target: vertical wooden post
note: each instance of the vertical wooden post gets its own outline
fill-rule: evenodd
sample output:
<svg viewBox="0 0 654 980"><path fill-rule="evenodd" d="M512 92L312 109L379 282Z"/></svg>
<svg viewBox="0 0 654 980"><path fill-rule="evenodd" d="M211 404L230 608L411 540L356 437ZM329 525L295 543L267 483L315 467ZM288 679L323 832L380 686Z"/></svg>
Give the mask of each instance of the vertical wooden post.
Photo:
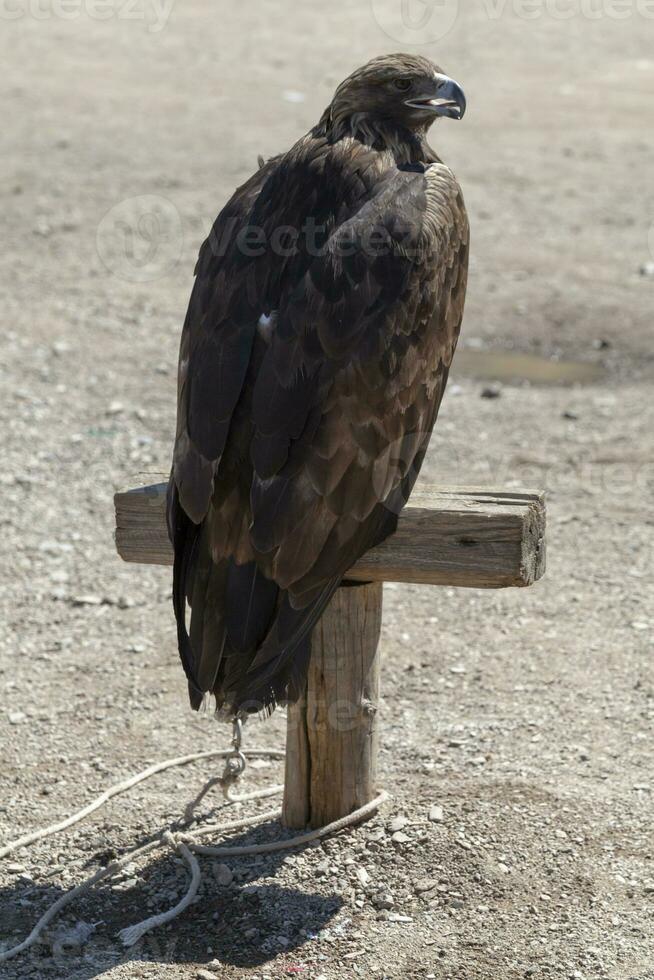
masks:
<svg viewBox="0 0 654 980"><path fill-rule="evenodd" d="M382 583L347 586L338 590L315 630L305 699L290 707L288 714L283 822L288 828L320 827L350 813L376 796L380 659L379 643L382 607Z"/></svg>

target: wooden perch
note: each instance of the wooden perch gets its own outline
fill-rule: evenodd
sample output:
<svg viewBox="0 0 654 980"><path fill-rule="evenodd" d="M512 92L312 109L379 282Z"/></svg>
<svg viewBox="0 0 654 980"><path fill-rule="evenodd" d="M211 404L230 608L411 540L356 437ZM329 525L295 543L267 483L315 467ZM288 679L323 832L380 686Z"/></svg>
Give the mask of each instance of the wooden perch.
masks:
<svg viewBox="0 0 654 980"><path fill-rule="evenodd" d="M339 588L315 629L312 640L312 652L305 697L288 709L283 820L287 827L323 826L363 806L376 795L381 655L379 647L382 613L382 583Z"/></svg>
<svg viewBox="0 0 654 980"><path fill-rule="evenodd" d="M378 547L370 551L348 573L348 579L371 582L394 582L487 589L530 586L543 575L545 568L545 510L543 496L537 492L423 487L415 492L400 518L397 532ZM116 493L116 546L121 557L128 562L172 565L172 553L165 522L165 483Z"/></svg>
<svg viewBox="0 0 654 980"><path fill-rule="evenodd" d="M352 812L375 797L379 719L380 655L378 646L382 609L382 583L386 581L489 589L531 586L545 571L545 509L542 495L534 492L423 487L412 496L410 505L401 513L397 532L359 561L346 578L361 583L339 589L314 631L308 681L304 698L289 708L283 821L288 827L321 826ZM165 523L165 483L115 494L117 550L123 559L131 562L171 565L172 554Z"/></svg>

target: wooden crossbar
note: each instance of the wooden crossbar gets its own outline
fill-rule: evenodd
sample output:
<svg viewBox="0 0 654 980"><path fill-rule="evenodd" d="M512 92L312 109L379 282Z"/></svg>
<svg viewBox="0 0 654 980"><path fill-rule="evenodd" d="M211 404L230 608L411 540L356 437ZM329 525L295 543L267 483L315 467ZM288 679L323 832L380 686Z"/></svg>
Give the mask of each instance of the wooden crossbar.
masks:
<svg viewBox="0 0 654 980"><path fill-rule="evenodd" d="M545 573L545 508L543 495L537 492L463 488L441 488L425 486L417 490L400 516L397 532L382 544L369 552L348 573L348 579L371 582L396 582L489 589L530 586ZM117 493L115 497L117 551L127 562L172 565L172 551L165 524L165 484L161 483Z"/></svg>

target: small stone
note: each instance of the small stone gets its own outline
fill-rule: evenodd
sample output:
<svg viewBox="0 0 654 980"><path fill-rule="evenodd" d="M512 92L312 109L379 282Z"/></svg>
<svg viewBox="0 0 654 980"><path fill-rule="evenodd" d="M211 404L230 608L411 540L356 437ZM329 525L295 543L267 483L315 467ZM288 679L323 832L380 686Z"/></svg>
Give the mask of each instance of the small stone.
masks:
<svg viewBox="0 0 654 980"><path fill-rule="evenodd" d="M61 926L52 937L52 949L54 954L59 955L68 950L80 950L88 941L99 923L88 923L83 921L79 921L72 927Z"/></svg>
<svg viewBox="0 0 654 980"><path fill-rule="evenodd" d="M38 549L40 552L51 555L56 555L62 553L71 553L74 547L68 542L62 542L55 540L46 539L39 544Z"/></svg>
<svg viewBox="0 0 654 980"><path fill-rule="evenodd" d="M10 724L15 725L20 724L27 720L27 717L24 712L20 711L9 712L8 719Z"/></svg>
<svg viewBox="0 0 654 980"><path fill-rule="evenodd" d="M364 887L368 884L370 880L370 876L366 869L362 867L357 867L355 871L356 878L357 878L360 884Z"/></svg>
<svg viewBox="0 0 654 980"><path fill-rule="evenodd" d="M234 876L232 870L226 864L222 863L216 866L214 873L217 884L221 887L228 887L233 882Z"/></svg>
<svg viewBox="0 0 654 980"><path fill-rule="evenodd" d="M25 871L25 866L19 863L11 863L6 865L6 869L9 873L13 874L17 874L21 873Z"/></svg>
<svg viewBox="0 0 654 980"><path fill-rule="evenodd" d="M132 877L123 881L117 882L112 886L114 890L121 891L127 891L137 887L139 884L138 878Z"/></svg>
<svg viewBox="0 0 654 980"><path fill-rule="evenodd" d="M444 809L440 806L432 806L429 811L429 815L428 818L430 822L438 823L442 823L444 820Z"/></svg>
<svg viewBox="0 0 654 980"><path fill-rule="evenodd" d="M414 884L414 889L417 894L422 894L434 890L438 885L438 880L431 878L423 878L418 880Z"/></svg>
<svg viewBox="0 0 654 980"><path fill-rule="evenodd" d="M330 870L330 865L329 861L325 860L318 864L315 870L316 875L320 876L324 876L328 874Z"/></svg>
<svg viewBox="0 0 654 980"><path fill-rule="evenodd" d="M461 848L467 851L471 851L473 849L471 844L467 841L459 838L455 841Z"/></svg>
<svg viewBox="0 0 654 980"><path fill-rule="evenodd" d="M404 816L396 816L391 819L388 824L388 828L391 833L401 831L409 824L409 820Z"/></svg>
<svg viewBox="0 0 654 980"><path fill-rule="evenodd" d="M645 262L640 268L640 272L641 276L646 277L654 277L654 262Z"/></svg>
<svg viewBox="0 0 654 980"><path fill-rule="evenodd" d="M495 399L500 398L502 393L502 389L500 385L494 384L493 385L489 385L483 388L481 392L481 397L485 399Z"/></svg>
<svg viewBox="0 0 654 980"><path fill-rule="evenodd" d="M450 907L459 910L465 908L465 903L462 899L454 898L449 901Z"/></svg>
<svg viewBox="0 0 654 980"><path fill-rule="evenodd" d="M86 595L75 596L71 598L72 605L80 607L83 606L97 606L101 605L103 601L101 597L96 595L88 594Z"/></svg>
<svg viewBox="0 0 654 980"><path fill-rule="evenodd" d="M304 92L296 90L285 90L282 94L283 99L289 103L298 104L302 103L306 101L306 95Z"/></svg>
<svg viewBox="0 0 654 980"><path fill-rule="evenodd" d="M405 844L410 842L411 838L406 834L400 831L398 831L392 835L391 839L393 843L398 844Z"/></svg>
<svg viewBox="0 0 654 980"><path fill-rule="evenodd" d="M196 973L196 977L199 980L218 980L218 975L209 970L205 969L199 969Z"/></svg>

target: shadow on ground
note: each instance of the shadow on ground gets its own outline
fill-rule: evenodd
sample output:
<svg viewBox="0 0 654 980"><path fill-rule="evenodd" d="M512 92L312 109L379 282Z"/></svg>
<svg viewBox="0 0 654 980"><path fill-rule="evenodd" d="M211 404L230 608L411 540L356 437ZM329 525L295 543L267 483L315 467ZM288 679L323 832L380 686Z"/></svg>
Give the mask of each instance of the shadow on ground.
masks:
<svg viewBox="0 0 654 980"><path fill-rule="evenodd" d="M104 882L71 903L31 949L0 965L0 978L9 980L30 975L89 980L122 963L209 963L215 959L222 963L244 968L261 966L281 953L297 949L327 926L343 904L338 895L322 895L267 882L292 854L302 853L299 848L287 852L229 860L235 879L228 887L216 883L219 860L201 856L202 884L194 904L171 923L143 937L135 946L125 950L117 934L121 929L174 906L186 891L189 878L184 864L169 851L160 852L141 870L138 878L129 870L110 884ZM66 891L59 886L43 885L22 877L9 887L0 888L0 950L22 942L43 913ZM229 845L244 846L278 838L283 832L275 821L230 838ZM75 942L75 928L81 923L96 925L88 939L83 943ZM88 862L88 866L75 874L75 881L93 873L101 859L114 856L109 852Z"/></svg>

